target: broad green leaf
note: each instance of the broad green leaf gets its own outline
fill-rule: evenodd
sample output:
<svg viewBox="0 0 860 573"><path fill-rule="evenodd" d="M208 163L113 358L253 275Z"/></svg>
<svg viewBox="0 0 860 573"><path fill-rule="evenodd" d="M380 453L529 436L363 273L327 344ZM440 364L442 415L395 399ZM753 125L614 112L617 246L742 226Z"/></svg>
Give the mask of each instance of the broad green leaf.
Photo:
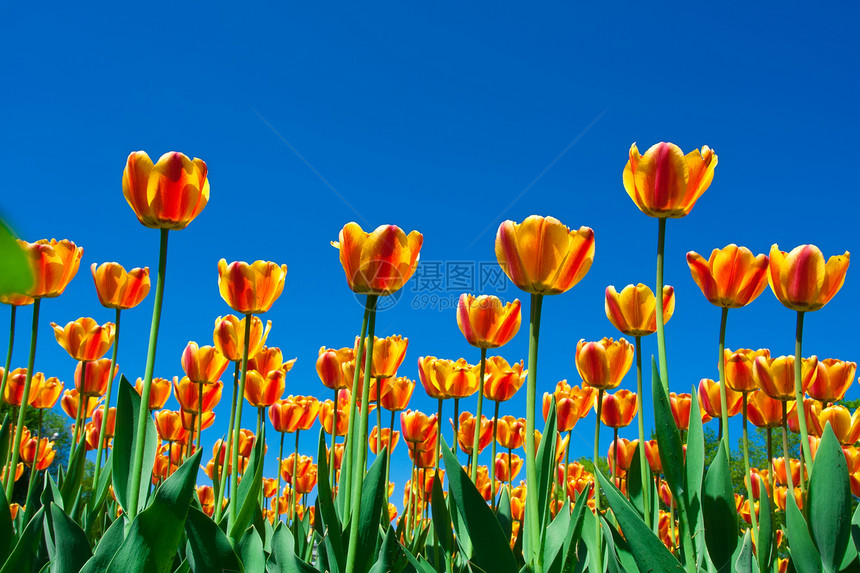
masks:
<svg viewBox="0 0 860 573"><path fill-rule="evenodd" d="M0 487L0 563L4 562L12 551L15 538L14 526L9 505L6 498L4 488Z"/></svg>
<svg viewBox="0 0 860 573"><path fill-rule="evenodd" d="M759 491L764 493L760 497L760 501L758 527L759 527L758 536L756 561L760 572L765 573L772 571L772 565L774 557L773 546L773 525L770 501L764 481L760 476L755 476L759 483Z"/></svg>
<svg viewBox="0 0 860 573"><path fill-rule="evenodd" d="M195 482L202 453L202 448L194 454L171 475L164 482L157 490L151 504L132 521L128 534L109 565L108 573L169 573L172 567L173 559L180 544L184 530L186 518L194 491Z"/></svg>
<svg viewBox="0 0 860 573"><path fill-rule="evenodd" d="M543 437L536 453L536 473L539 486L538 493L538 510L541 530L545 529L548 525L549 514L548 510L551 487L556 474L556 467L555 460L558 432L557 432L555 400L551 400L548 414L544 429Z"/></svg>
<svg viewBox="0 0 860 573"><path fill-rule="evenodd" d="M54 552L51 556L51 564L50 569L51 573L78 573L90 558L91 554L89 542L83 530L55 504L51 503L50 508L52 516Z"/></svg>
<svg viewBox="0 0 860 573"><path fill-rule="evenodd" d="M60 493L62 497L62 503L63 507L73 507L78 496L82 481L86 460L86 449L82 442L76 449L69 463L65 477L60 487Z"/></svg>
<svg viewBox="0 0 860 573"><path fill-rule="evenodd" d="M620 571L627 572L636 572L638 567L629 545L617 530L609 526L605 519L603 520L605 531L612 533L607 533L606 537L611 539L615 555L617 559L617 564Z"/></svg>
<svg viewBox="0 0 860 573"><path fill-rule="evenodd" d="M192 571L196 573L221 573L227 571L245 572L243 566L226 536L212 519L195 507L190 507L188 513L185 524L185 532L187 537L188 549L186 553L186 559Z"/></svg>
<svg viewBox="0 0 860 573"><path fill-rule="evenodd" d="M640 571L658 571L664 573L683 573L684 569L674 556L644 522L630 503L600 472L595 472L601 488L620 526L624 533ZM655 388L661 392L663 388ZM590 511L585 511L587 517Z"/></svg>
<svg viewBox="0 0 860 573"><path fill-rule="evenodd" d="M823 432L810 475L807 501L810 533L821 557L823 570L827 573L838 572L848 545L850 534L851 506L852 495L845 456L828 421Z"/></svg>
<svg viewBox="0 0 860 573"><path fill-rule="evenodd" d="M33 272L27 253L18 243L16 238L9 227L0 219L0 295L27 293L32 287L34 279Z"/></svg>
<svg viewBox="0 0 860 573"><path fill-rule="evenodd" d="M551 570L555 564L560 569L563 557L562 552L570 526L570 505L567 499L564 504L559 510L555 518L549 525L545 533L545 538L543 560L544 566Z"/></svg>
<svg viewBox="0 0 860 573"><path fill-rule="evenodd" d="M718 570L723 569L730 560L738 545L737 525L738 519L731 479L731 475L725 438L720 442L718 450L705 478L703 493L703 513L706 542L711 560Z"/></svg>
<svg viewBox="0 0 860 573"><path fill-rule="evenodd" d="M645 498L643 489L641 469L641 453L638 447L635 450L628 469L626 473L627 477L627 486L628 498L640 514L644 516L644 508ZM650 481L646 485L650 486Z"/></svg>
<svg viewBox="0 0 860 573"><path fill-rule="evenodd" d="M394 536L393 528L389 528L385 536L376 561L371 568L369 573L390 573L397 558L402 551L399 544Z"/></svg>
<svg viewBox="0 0 860 573"><path fill-rule="evenodd" d="M687 496L687 514L689 518L689 525L696 548L700 567L707 551L705 537L703 533L704 523L702 512L702 489L704 477L704 436L700 409L698 400L692 400L687 434L685 466L685 489ZM659 513L655 511L653 515L655 520L651 530L657 531L659 527ZM692 390L692 396L697 396L695 386Z"/></svg>
<svg viewBox="0 0 860 573"><path fill-rule="evenodd" d="M510 538L512 532L513 522L511 513L512 511L510 499L508 492L508 488L503 485L498 507L497 508L496 516L502 528L503 533L506 538Z"/></svg>
<svg viewBox="0 0 860 573"><path fill-rule="evenodd" d="M113 443L111 479L116 499L126 515L131 514L128 504L129 494L132 486L128 483L132 470L139 415L140 397L124 375L121 378L117 394L116 425ZM140 484L135 485L139 492L138 510L143 509L146 505L157 448L157 432L151 416L147 414L145 425L145 444Z"/></svg>
<svg viewBox="0 0 860 573"><path fill-rule="evenodd" d="M117 519L110 525L97 544L92 558L89 559L81 571L81 573L100 573L106 571L113 557L119 549L124 539L124 519Z"/></svg>
<svg viewBox="0 0 860 573"><path fill-rule="evenodd" d="M0 425L0 460L6 460L9 453L9 448L11 440L9 435L11 426L10 416L8 410L4 416L3 422Z"/></svg>
<svg viewBox="0 0 860 573"><path fill-rule="evenodd" d="M263 462L263 449L265 445L263 439L258 439L254 446L246 469L238 486L232 502L237 504L238 510L235 516L235 521L228 520L228 537L236 542L252 522L255 508L259 508L259 500L262 482ZM228 517L232 517L228 512Z"/></svg>
<svg viewBox="0 0 860 573"><path fill-rule="evenodd" d="M385 481L386 447L383 449L370 468L362 483L353 484L357 487L361 487L361 501L359 519L359 532L358 545L360 549L355 562L355 572L367 572L375 558L375 549L377 545L379 526L383 509L387 512L387 489L388 485Z"/></svg>
<svg viewBox="0 0 860 573"><path fill-rule="evenodd" d="M518 569L509 544L502 531L500 524L471 480L465 473L442 437L444 462L449 480L449 497L453 497L455 504L462 509L461 514L472 544L473 553L471 561L485 571L495 573L516 573Z"/></svg>
<svg viewBox="0 0 860 573"><path fill-rule="evenodd" d="M417 559L410 551L406 550L404 552L408 560L418 573L437 573L435 569L431 565L422 555L419 555Z"/></svg>
<svg viewBox="0 0 860 573"><path fill-rule="evenodd" d="M602 525L601 530L604 540L604 546L606 550L604 557L604 565L609 573L625 573L625 571L630 571L635 570L636 565L631 559L630 565L633 566L629 569L623 569L621 564L618 559L618 552L615 543L615 537L613 529L601 514L600 521ZM619 535L619 540L623 541Z"/></svg>
<svg viewBox="0 0 860 573"><path fill-rule="evenodd" d="M748 529L744 536L739 553L734 563L734 567L733 571L737 573L754 573L754 562L752 542L750 532Z"/></svg>
<svg viewBox="0 0 860 573"><path fill-rule="evenodd" d="M245 573L266 573L266 555L263 549L263 545L257 530L250 525L243 534L236 547L236 551L244 567ZM284 527L280 529L288 529Z"/></svg>
<svg viewBox="0 0 860 573"><path fill-rule="evenodd" d="M39 548L43 533L44 508L40 508L26 526L13 550L0 569L0 573L19 573L31 571L36 561Z"/></svg>
<svg viewBox="0 0 860 573"><path fill-rule="evenodd" d="M786 525L788 544L792 562L797 573L821 573L821 558L810 536L807 524L800 510L797 505L793 495L787 495Z"/></svg>
<svg viewBox="0 0 860 573"><path fill-rule="evenodd" d="M432 520L435 534L448 559L454 552L454 542L450 516L447 505L447 501L443 493L441 482L438 475L434 475L432 489L431 505L432 513Z"/></svg>
<svg viewBox="0 0 860 573"><path fill-rule="evenodd" d="M278 570L299 573L315 573L315 569L310 565L301 560L296 554L295 547L295 541L292 533L288 527L279 527L275 530L272 542L272 554L278 566ZM355 571L362 571L360 568Z"/></svg>
<svg viewBox="0 0 860 573"><path fill-rule="evenodd" d="M89 502L87 518L82 521L86 524L85 531L91 537L92 529L99 520L103 512L101 511L107 498L111 484L112 464L112 458L113 454L111 450L99 477L99 482L96 489L96 494L90 498Z"/></svg>
<svg viewBox="0 0 860 573"><path fill-rule="evenodd" d="M664 476L674 497L679 503L679 508L682 500L686 500L683 450L679 432L672 414L669 399L664 390L657 370L656 363L652 356L652 388L655 418L655 430L657 437L659 453Z"/></svg>

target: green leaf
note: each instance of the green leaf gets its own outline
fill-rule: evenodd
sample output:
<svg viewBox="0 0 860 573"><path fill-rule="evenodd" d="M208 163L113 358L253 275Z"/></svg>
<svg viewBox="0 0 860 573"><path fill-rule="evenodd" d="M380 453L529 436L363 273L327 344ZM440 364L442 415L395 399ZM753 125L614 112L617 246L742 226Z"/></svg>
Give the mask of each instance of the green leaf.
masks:
<svg viewBox="0 0 860 573"><path fill-rule="evenodd" d="M702 489L704 477L704 467L705 457L703 428L698 400L692 400L687 436L685 466L685 484L687 511L691 533L697 550L697 559L702 560L707 552L705 538L703 534L704 522L702 511ZM655 525L651 528L656 531L659 523L659 513L654 511ZM696 396L696 390L694 386L691 396Z"/></svg>
<svg viewBox="0 0 860 573"><path fill-rule="evenodd" d="M683 573L684 569L674 556L644 522L630 502L597 470L596 475L602 490L620 526L624 533L640 571L657 571L665 573L675 572ZM591 511L586 511L586 518ZM661 393L663 388L658 388Z"/></svg>
<svg viewBox="0 0 860 573"><path fill-rule="evenodd" d="M447 501L443 493L441 482L438 475L434 475L432 489L431 501L432 519L435 534L448 559L454 552L453 532L451 524L451 520L447 505Z"/></svg>
<svg viewBox="0 0 860 573"><path fill-rule="evenodd" d="M0 569L0 573L19 573L31 571L36 560L40 544L42 539L44 515L44 508L40 508L33 517L27 524L14 549Z"/></svg>
<svg viewBox="0 0 860 573"><path fill-rule="evenodd" d="M295 549L295 541L292 533L288 527L279 527L275 530L272 542L272 554L277 564L279 571L286 571L298 573L316 573L316 570L308 564L297 557ZM356 571L361 571L361 569L356 569Z"/></svg>
<svg viewBox="0 0 860 573"><path fill-rule="evenodd" d="M810 475L807 501L810 533L821 557L823 570L828 573L838 572L850 539L851 503L851 492L845 456L828 421L823 432Z"/></svg>
<svg viewBox="0 0 860 573"><path fill-rule="evenodd" d="M9 448L11 441L9 433L10 433L10 416L8 410L4 416L2 425L0 425L0 460L6 460L10 451Z"/></svg>
<svg viewBox="0 0 860 573"><path fill-rule="evenodd" d="M402 552L402 548L395 538L393 529L389 527L386 533L376 561L368 573L390 573L397 558Z"/></svg>
<svg viewBox="0 0 860 573"><path fill-rule="evenodd" d="M408 560L418 573L437 573L427 560L421 555L417 558L409 551L408 550L404 551L404 552Z"/></svg>
<svg viewBox="0 0 860 573"><path fill-rule="evenodd" d="M807 524L800 510L797 505L793 495L787 495L786 526L789 549L793 565L798 573L821 573L821 558L810 536Z"/></svg>
<svg viewBox="0 0 860 573"><path fill-rule="evenodd" d="M128 483L132 471L139 416L140 396L123 374L118 389L116 415L116 424L112 456L112 483L116 499L126 515L131 514L128 500L132 485ZM157 447L157 432L152 417L147 413L145 425L145 443L140 485L136 483L139 493L138 510L143 509L146 504Z"/></svg>
<svg viewBox="0 0 860 573"><path fill-rule="evenodd" d="M705 538L711 561L718 570L723 569L730 560L738 545L737 526L738 519L731 479L731 473L726 445L726 438L720 441L719 448L705 478L703 496L703 512L705 531Z"/></svg>
<svg viewBox="0 0 860 573"><path fill-rule="evenodd" d="M672 494L679 503L679 508L682 501L686 500L683 450L679 432L673 417L668 397L663 388L654 358L652 356L652 388L655 418L655 428L663 472Z"/></svg>
<svg viewBox="0 0 860 573"><path fill-rule="evenodd" d="M542 531L547 527L549 498L551 487L556 471L555 459L558 433L557 429L555 400L551 400L548 414L544 429L543 437L536 453L536 473L539 486L538 493L538 511L540 522L540 527Z"/></svg>
<svg viewBox="0 0 860 573"><path fill-rule="evenodd" d="M243 566L226 536L212 519L195 507L191 507L188 512L185 524L185 532L187 537L188 549L186 553L186 558L191 569L196 573L220 573L228 571L244 572Z"/></svg>
<svg viewBox="0 0 860 573"><path fill-rule="evenodd" d="M83 530L55 504L51 503L50 510L52 515L54 552L51 556L51 573L78 573L90 558L91 554L89 542Z"/></svg>
<svg viewBox="0 0 860 573"><path fill-rule="evenodd" d="M266 573L266 555L264 551L262 541L257 531L253 526L249 526L243 534L236 547L238 555L244 566L245 573Z"/></svg>
<svg viewBox="0 0 860 573"><path fill-rule="evenodd" d="M513 524L511 503L510 502L510 497L508 493L508 488L503 485L498 507L497 508L496 516L502 528L503 533L508 540L511 537Z"/></svg>
<svg viewBox="0 0 860 573"><path fill-rule="evenodd" d="M640 514L644 516L644 495L641 470L641 452L638 446L635 450L626 474L627 476L627 486L628 498ZM650 482L646 485L650 486Z"/></svg>
<svg viewBox="0 0 860 573"><path fill-rule="evenodd" d="M186 518L192 498L199 464L202 453L202 448L194 454L171 475L164 482L157 490L151 504L132 521L128 534L110 564L108 573L169 573L183 534Z"/></svg>
<svg viewBox="0 0 860 573"><path fill-rule="evenodd" d="M461 509L460 513L472 544L473 554L470 561L485 571L495 573L516 573L518 569L508 541L505 537L498 521L480 493L457 461L444 439L442 437L444 462L449 480L449 497L453 497L456 506Z"/></svg>
<svg viewBox="0 0 860 573"><path fill-rule="evenodd" d="M251 523L254 516L254 510L259 507L259 500L262 482L263 462L263 449L265 445L262 439L258 439L255 443L247 467L237 488L236 494L231 502L239 504L235 517L235 521L228 520L228 537L235 542L244 532Z"/></svg>
<svg viewBox="0 0 860 573"><path fill-rule="evenodd" d="M570 505L567 499L564 504L559 510L555 518L546 530L544 547L543 560L544 566L551 569L556 563L559 568L561 568L562 552L570 527Z"/></svg>
<svg viewBox="0 0 860 573"><path fill-rule="evenodd" d="M749 529L747 530L743 538L740 551L737 558L734 563L734 571L737 573L754 573L753 564L753 551L752 542Z"/></svg>
<svg viewBox="0 0 860 573"><path fill-rule="evenodd" d="M383 449L370 468L364 479L363 486L360 481L355 487L361 487L361 501L359 519L359 534L358 545L361 549L358 554L355 563L355 572L367 572L373 562L381 517L383 509L387 510L387 489L388 485L385 481L386 448Z"/></svg>
<svg viewBox="0 0 860 573"><path fill-rule="evenodd" d="M102 509L106 500L111 482L113 452L111 451L100 474L95 495L90 496L87 516L83 521L86 525L85 530L89 537L92 533L92 529L98 522L102 514Z"/></svg>
<svg viewBox="0 0 860 573"><path fill-rule="evenodd" d="M4 488L0 487L0 563L5 562L12 550L15 539L15 535L14 526L9 505L6 498Z"/></svg>
<svg viewBox="0 0 860 573"><path fill-rule="evenodd" d="M63 507L73 507L80 491L86 460L86 449L82 443L76 449L69 463L65 477L60 487L60 492L63 502Z"/></svg>
<svg viewBox="0 0 860 573"><path fill-rule="evenodd" d="M34 279L33 272L26 251L20 247L12 231L4 222L0 220L0 295L27 293L32 287Z"/></svg>
<svg viewBox="0 0 860 573"><path fill-rule="evenodd" d="M106 571L113 557L119 549L124 539L124 519L116 519L110 526L98 542L93 557L89 559L81 571L81 573L100 573Z"/></svg>
<svg viewBox="0 0 860 573"><path fill-rule="evenodd" d="M772 566L774 557L773 544L773 525L770 501L764 481L760 476L755 476L759 483L759 491L765 494L760 496L760 502L758 528L758 544L756 557L760 573L768 573L772 570Z"/></svg>

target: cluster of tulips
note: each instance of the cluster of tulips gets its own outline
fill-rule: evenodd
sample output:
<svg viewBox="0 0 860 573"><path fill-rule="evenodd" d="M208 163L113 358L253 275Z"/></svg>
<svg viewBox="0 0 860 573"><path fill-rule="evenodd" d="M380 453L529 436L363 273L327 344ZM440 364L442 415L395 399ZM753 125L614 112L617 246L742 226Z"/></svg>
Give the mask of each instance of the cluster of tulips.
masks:
<svg viewBox="0 0 860 573"><path fill-rule="evenodd" d="M11 334L0 394L11 409L0 430L3 494L0 498L1 571L41 569L101 571L263 570L361 572L560 571L772 571L789 567L777 550L786 537L792 566L799 571L837 571L859 560L849 533L851 489L860 496L860 414L838 404L855 377L855 363L801 357L804 314L824 307L843 285L850 254L826 259L812 244L758 255L735 245L713 250L708 260L693 251L686 256L692 276L709 302L721 308L717 381L702 379L696 397L670 392L664 329L675 309L675 292L663 279L666 221L687 215L712 181L718 157L708 146L685 155L672 143L658 143L643 155L632 145L622 185L639 209L658 220L657 288L636 284L605 289L606 316L624 338L578 342L574 359L581 384L560 381L542 395L543 433L536 428L540 317L545 296L566 293L588 273L594 257L595 239L591 228L569 229L553 216L502 222L494 241L497 260L509 279L530 297L528 362L487 354L506 345L521 329L522 304L464 292L455 312L459 328L478 360L418 357L420 385L439 405L432 414L408 408L417 382L399 374L409 340L399 335L376 337L377 300L400 290L416 270L424 236L386 224L369 233L350 222L334 241L350 290L365 297L364 317L353 346L320 348L315 367L330 399L285 394L294 360L286 360L280 348L266 345L273 323L261 319L283 292L288 266L266 261L218 263L219 294L236 314L216 318L212 346L189 342L179 358L184 374L171 380L153 375L165 281L168 234L188 226L209 201L206 163L173 152L153 163L143 151L130 154L122 179L123 193L141 224L161 231L152 326L145 371L132 386L117 365L121 311L137 307L151 290L149 268L126 270L115 262L91 266L100 304L116 311L115 321L101 324L88 317L53 327L57 341L77 363L73 389L34 370L41 300L59 296L77 272L84 250L68 241L18 242L31 284L18 292L0 293L0 300L11 307ZM768 351L724 348L728 309L747 306L769 285L780 302L797 313L796 354L772 359ZM56 456L53 441L23 424L28 408L51 409L62 395L61 406L73 421L70 461L57 482L46 472ZM651 367L656 439L645 439L641 338L656 333L658 354ZM214 442L211 460L203 462L202 431L212 427L230 362L233 366L228 435ZM742 413L746 498L731 489L728 418ZM34 306L28 367L9 371L17 308ZM571 459L571 431L592 410L596 412L592 465ZM400 507L391 501L396 488L389 478L393 450L403 438L411 467ZM749 467L747 421L767 431L768 468ZM718 418L720 447L714 459L705 460L702 424ZM613 430L608 477L600 469L598 443L602 426ZM279 444L276 476L264 477L264 459L272 429ZM526 416L501 415L500 408L525 385ZM31 468L25 506L8 503L25 465ZM313 429L320 422L317 451L299 452L299 434ZM96 450L92 491L82 487L86 455ZM256 431L242 427L245 403L257 410ZM445 401L454 402L449 446L442 412ZM801 459L790 458L789 430L800 435ZM618 388L636 361L636 391ZM783 457L772 455L772 429L781 429ZM785 512L786 531L774 527L776 508ZM638 437L618 437L637 417ZM284 458L285 434L294 434L294 451ZM212 484L196 485L199 467ZM178 410L165 408L172 389Z"/></svg>

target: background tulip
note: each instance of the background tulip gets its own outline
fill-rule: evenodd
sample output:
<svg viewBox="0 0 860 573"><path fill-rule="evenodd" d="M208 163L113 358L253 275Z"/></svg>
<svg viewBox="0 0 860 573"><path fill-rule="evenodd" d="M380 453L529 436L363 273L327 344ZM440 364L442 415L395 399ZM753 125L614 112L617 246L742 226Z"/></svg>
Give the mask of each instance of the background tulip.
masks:
<svg viewBox="0 0 860 573"><path fill-rule="evenodd" d="M383 225L378 227L371 233L365 233L357 223L350 222L340 230L338 242L332 242L332 246L339 250L339 256L350 289L355 293L382 296L398 291L411 278L417 266L421 247L423 243L423 235L415 230L407 234L395 225Z"/></svg>
<svg viewBox="0 0 860 573"><path fill-rule="evenodd" d="M520 303L518 299L503 305L499 298L491 295L483 295L476 297L469 294L461 294L457 310L457 322L460 329L469 344L481 348L498 348L510 341L519 329L521 321Z"/></svg>
<svg viewBox="0 0 860 573"><path fill-rule="evenodd" d="M218 281L221 297L234 310L242 314L260 314L268 311L283 291L287 269L287 265L277 265L276 263L258 260L250 264L243 261L232 262L228 265L224 258L218 261Z"/></svg>
<svg viewBox="0 0 860 573"><path fill-rule="evenodd" d="M127 272L121 264L113 262L107 262L100 265L94 263L90 266L95 284L97 295L102 306L119 310L132 308L140 304L150 291L151 285L148 267L140 268L135 268Z"/></svg>
<svg viewBox="0 0 860 573"><path fill-rule="evenodd" d="M831 257L825 264L823 253L814 245L803 245L796 247L789 253L781 251L775 243L771 248L769 262L768 281L777 299L788 308L798 311L812 311L820 309L830 301L843 285L849 264L850 253L846 251L844 255Z"/></svg>
<svg viewBox="0 0 860 573"><path fill-rule="evenodd" d="M605 291L605 309L607 317L613 325L625 335L637 337L646 336L656 331L656 299L651 289L645 285L640 283L636 285L627 285L619 294L611 284ZM663 319L665 324L672 317L675 305L674 287L666 285L663 289Z"/></svg>
<svg viewBox="0 0 860 573"><path fill-rule="evenodd" d="M687 252L687 261L694 280L710 303L725 308L739 308L747 305L760 295L766 287L767 279L768 257L763 254L756 256L747 248L731 244L721 249L714 249L707 261L696 252Z"/></svg>

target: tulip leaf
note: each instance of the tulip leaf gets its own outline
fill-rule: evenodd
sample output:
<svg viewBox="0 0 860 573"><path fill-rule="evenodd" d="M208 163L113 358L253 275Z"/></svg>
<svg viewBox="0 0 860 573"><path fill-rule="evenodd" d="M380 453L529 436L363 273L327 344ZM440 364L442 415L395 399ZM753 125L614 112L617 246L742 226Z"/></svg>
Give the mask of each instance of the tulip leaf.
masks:
<svg viewBox="0 0 860 573"><path fill-rule="evenodd" d="M451 520L447 505L447 501L443 493L441 482L438 475L434 475L432 489L431 505L432 513L432 519L435 535L448 558L454 553L453 531L451 525Z"/></svg>
<svg viewBox="0 0 860 573"><path fill-rule="evenodd" d="M821 558L810 535L806 521L796 503L794 496L789 493L786 497L786 509L785 514L788 543L791 560L797 573L821 573Z"/></svg>
<svg viewBox="0 0 860 573"><path fill-rule="evenodd" d="M387 489L388 485L385 480L385 470L387 445L379 455L371 466L363 482L358 482L354 487L361 487L361 501L358 525L359 529L358 545L361 549L356 557L355 564L355 571L360 572L367 571L373 562L376 544L379 536L379 526L383 509L387 512Z"/></svg>
<svg viewBox="0 0 860 573"><path fill-rule="evenodd" d="M4 563L13 548L13 543L15 539L15 535L14 526L9 505L6 498L4 488L0 487L0 563Z"/></svg>
<svg viewBox="0 0 860 573"><path fill-rule="evenodd" d="M543 559L544 566L551 571L555 565L556 569L560 569L563 556L562 551L564 547L570 527L570 521L571 517L569 500L565 500L564 504L559 510L556 516L546 529L545 536Z"/></svg>
<svg viewBox="0 0 860 573"><path fill-rule="evenodd" d="M196 573L220 573L227 571L244 572L243 566L226 536L212 519L200 510L190 506L185 524L185 531L187 538L188 548L186 556L190 569Z"/></svg>
<svg viewBox="0 0 860 573"><path fill-rule="evenodd" d="M754 573L753 564L753 547L750 532L748 529L744 535L740 550L734 563L734 567L733 571L737 573Z"/></svg>
<svg viewBox="0 0 860 573"><path fill-rule="evenodd" d="M101 510L106 500L111 482L112 470L112 460L113 452L111 451L102 469L96 489L96 494L89 499L89 506L90 510L86 517L83 521L86 525L85 529L88 535L91 534L93 526L98 522L102 512Z"/></svg>
<svg viewBox="0 0 860 573"><path fill-rule="evenodd" d="M53 550L50 569L51 573L78 573L90 558L91 554L89 542L83 530L57 505L52 503L50 509L52 519L53 539Z"/></svg>
<svg viewBox="0 0 860 573"><path fill-rule="evenodd" d="M455 505L460 509L464 527L468 532L472 547L471 561L478 567L488 572L499 573L516 573L518 568L509 544L496 517L469 477L464 471L442 437L442 449L444 462L449 482L449 497L453 497Z"/></svg>
<svg viewBox="0 0 860 573"><path fill-rule="evenodd" d="M31 520L27 524L17 543L0 570L0 573L18 573L31 571L36 561L40 544L42 540L44 515L45 511L43 506L36 512Z"/></svg>
<svg viewBox="0 0 860 573"><path fill-rule="evenodd" d="M810 474L807 501L810 533L821 557L823 570L828 573L838 571L848 545L850 536L851 504L851 493L846 458L828 421L823 433Z"/></svg>
<svg viewBox="0 0 860 573"><path fill-rule="evenodd" d="M702 560L707 551L705 537L702 533L704 526L702 511L702 489L704 478L704 467L705 461L704 438L700 407L697 399L692 399L689 417L684 468L686 499L690 530L696 545L698 559ZM694 387L690 396L696 396L696 391ZM659 513L655 511L655 517L659 520Z"/></svg>
<svg viewBox="0 0 860 573"><path fill-rule="evenodd" d="M508 492L508 488L503 485L501 489L501 493L499 502L496 513L497 518L502 528L503 533L506 538L511 538L513 524L512 515L512 511L510 499Z"/></svg>
<svg viewBox="0 0 860 573"><path fill-rule="evenodd" d="M60 485L60 493L62 497L62 507L72 507L76 500L81 487L86 460L86 449L82 441L75 450L69 463L68 468L63 481Z"/></svg>
<svg viewBox="0 0 860 573"><path fill-rule="evenodd" d="M265 445L263 439L256 439L247 467L243 474L232 503L237 503L238 510L233 521L228 519L228 537L234 541L238 540L253 520L255 508L259 508L259 500L262 483L263 463L263 449ZM233 517L231 512L228 517Z"/></svg>
<svg viewBox="0 0 860 573"><path fill-rule="evenodd" d="M127 536L108 567L108 573L169 573L184 531L186 518L192 498L199 464L202 454L202 448L189 458L158 488L150 505L132 521Z"/></svg>
<svg viewBox="0 0 860 573"><path fill-rule="evenodd" d="M26 252L18 243L10 228L0 219L0 295L21 294L28 292L33 287L34 275Z"/></svg>
<svg viewBox="0 0 860 573"><path fill-rule="evenodd" d="M720 570L729 563L737 547L738 542L737 529L737 512L731 480L731 474L725 437L720 442L716 455L710 466L704 481L703 500L703 513L705 532L705 538L710 558L715 567Z"/></svg>
<svg viewBox="0 0 860 573"><path fill-rule="evenodd" d="M686 499L684 488L684 477L683 473L684 463L683 449L679 431L675 423L668 397L661 382L655 361L652 356L652 388L655 419L655 430L657 437L659 454L664 475L671 491L680 508L681 503Z"/></svg>
<svg viewBox="0 0 860 573"><path fill-rule="evenodd" d="M758 529L758 545L756 557L760 573L767 573L771 571L774 557L773 544L773 525L771 503L769 497L766 493L766 487L764 481L759 475L755 477L759 482L759 491L765 493L760 498Z"/></svg>
<svg viewBox="0 0 860 573"><path fill-rule="evenodd" d="M630 502L600 472L596 470L595 475L600 483L601 490L604 494L621 528L624 532L634 558L640 571L658 571L666 573L683 573L684 569L674 556L644 522ZM586 510L585 514L586 520L591 512ZM658 389L662 393L662 386ZM588 528L587 521L584 527Z"/></svg>
<svg viewBox="0 0 860 573"><path fill-rule="evenodd" d="M124 539L124 520L118 518L109 527L99 540L94 552L93 557L89 559L82 569L80 573L100 573L106 571L113 557L121 546Z"/></svg>
<svg viewBox="0 0 860 573"><path fill-rule="evenodd" d="M8 459L9 447L12 440L10 438L10 431L11 425L9 411L7 411L4 416L2 424L0 424L0 460L4 460Z"/></svg>
<svg viewBox="0 0 860 573"><path fill-rule="evenodd" d="M556 472L556 466L555 462L558 433L556 420L557 414L555 400L551 400L549 410L544 428L543 438L536 452L536 473L539 486L538 493L538 508L541 531L545 530L548 525L549 514L548 510L551 488Z"/></svg>
<svg viewBox="0 0 860 573"><path fill-rule="evenodd" d="M253 526L249 526L245 531L236 545L236 552L243 564L245 573L266 573L266 555L263 548L263 544L258 532ZM279 529L287 529L285 526Z"/></svg>
<svg viewBox="0 0 860 573"><path fill-rule="evenodd" d="M384 537L384 539L379 551L378 558L368 573L389 573L394 569L394 565L403 552L402 549L395 536L392 528L388 528L388 530Z"/></svg>
<svg viewBox="0 0 860 573"><path fill-rule="evenodd" d="M644 507L645 501L642 481L641 466L641 452L638 446L636 447L629 466L626 473L627 479L627 488L628 498L639 513L644 516Z"/></svg>
<svg viewBox="0 0 860 573"><path fill-rule="evenodd" d="M144 452L140 484L128 484L132 472L141 398L123 374L120 381L117 398L115 433L113 443L111 479L116 499L126 515L130 515L129 496L132 487L138 487L138 511L145 507L150 485L152 471L155 461L157 446L157 433L154 422L149 414L146 415Z"/></svg>
<svg viewBox="0 0 860 573"><path fill-rule="evenodd" d="M317 573L316 570L297 556L295 546L295 541L292 533L288 527L283 526L276 529L272 540L272 557L277 564L277 571L288 571L298 573ZM363 569L356 569L356 571L363 571Z"/></svg>

